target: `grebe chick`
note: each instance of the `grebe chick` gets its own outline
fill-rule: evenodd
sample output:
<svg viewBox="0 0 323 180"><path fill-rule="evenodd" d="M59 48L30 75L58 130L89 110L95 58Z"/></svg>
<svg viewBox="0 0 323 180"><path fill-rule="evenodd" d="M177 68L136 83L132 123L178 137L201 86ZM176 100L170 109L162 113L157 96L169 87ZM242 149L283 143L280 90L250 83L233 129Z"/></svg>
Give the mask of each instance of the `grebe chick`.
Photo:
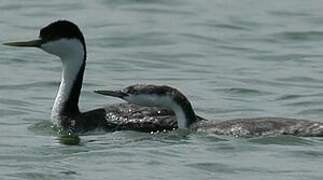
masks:
<svg viewBox="0 0 323 180"><path fill-rule="evenodd" d="M193 131L210 133L218 135L233 135L239 137L250 137L270 135L282 135L305 136L323 136L323 123L306 120L299 120L287 118L275 118L269 117L237 119L222 121L197 121L197 118L190 102L181 92L174 88L168 86L146 85L139 85L130 86L122 90L115 91L103 90L95 91L96 93L120 98L130 103L142 106L168 108L174 111L175 113L179 128L187 128Z"/></svg>

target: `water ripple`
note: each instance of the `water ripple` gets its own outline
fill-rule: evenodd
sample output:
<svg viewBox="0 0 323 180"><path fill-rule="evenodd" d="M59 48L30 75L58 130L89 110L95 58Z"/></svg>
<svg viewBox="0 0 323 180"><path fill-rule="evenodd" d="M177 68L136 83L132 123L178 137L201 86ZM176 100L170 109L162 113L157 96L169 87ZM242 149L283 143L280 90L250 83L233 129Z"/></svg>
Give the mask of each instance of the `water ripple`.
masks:
<svg viewBox="0 0 323 180"><path fill-rule="evenodd" d="M312 41L310 42L317 41L322 41L323 39L323 31L300 31L302 32L296 31L286 31L288 32L283 32L277 33L273 35L275 39L277 39L289 41L303 41L301 42L308 41Z"/></svg>
<svg viewBox="0 0 323 180"><path fill-rule="evenodd" d="M161 46L170 45L174 43L171 40L164 38L161 37L166 35L159 33L150 32L148 33L139 34L122 36L117 37L117 36L105 38L102 38L96 42L103 47L117 48L120 47L124 48L129 47L135 47L139 46L143 47L148 46Z"/></svg>
<svg viewBox="0 0 323 180"><path fill-rule="evenodd" d="M47 82L36 82L20 84L14 84L0 85L0 90L3 89L8 89L15 90L19 91L23 89L35 88L36 87L46 87L50 86L53 87L57 87L58 85L58 83L56 82L49 82L45 81Z"/></svg>

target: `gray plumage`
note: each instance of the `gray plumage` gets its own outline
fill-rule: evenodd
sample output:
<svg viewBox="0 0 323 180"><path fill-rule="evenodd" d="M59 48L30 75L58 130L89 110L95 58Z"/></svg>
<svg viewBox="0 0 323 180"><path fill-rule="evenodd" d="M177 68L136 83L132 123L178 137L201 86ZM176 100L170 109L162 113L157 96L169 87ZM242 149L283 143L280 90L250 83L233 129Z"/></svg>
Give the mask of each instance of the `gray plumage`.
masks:
<svg viewBox="0 0 323 180"><path fill-rule="evenodd" d="M130 86L120 91L96 91L97 93L110 96L118 97L126 100L128 99L123 97L142 95L156 95L160 97L167 96L182 108L185 113L195 117L193 121L189 123L189 128L193 131L210 133L218 135L232 135L238 137L274 136L280 135L307 136L323 136L323 123L314 121L285 118L268 117L252 118L245 118L221 121L208 121L196 116L190 102L188 100L181 92L174 88L168 86L146 85L139 84ZM119 92L125 96L120 97L120 95L115 92ZM175 125L173 117L171 122ZM135 103L135 99L131 102ZM158 104L156 101L154 104Z"/></svg>

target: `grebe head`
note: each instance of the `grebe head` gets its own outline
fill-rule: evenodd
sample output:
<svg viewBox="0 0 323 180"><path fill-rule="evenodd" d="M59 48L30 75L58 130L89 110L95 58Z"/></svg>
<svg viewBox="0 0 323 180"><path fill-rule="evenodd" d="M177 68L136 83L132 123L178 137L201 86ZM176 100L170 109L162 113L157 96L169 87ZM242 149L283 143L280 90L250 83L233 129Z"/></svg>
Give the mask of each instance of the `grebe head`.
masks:
<svg viewBox="0 0 323 180"><path fill-rule="evenodd" d="M177 117L178 123L179 128L188 128L192 123L196 121L196 117L191 104L185 96L181 92L174 88L168 86L146 85L133 85L119 91L108 91L110 90L94 91L99 94L121 98L130 103L139 105L143 106L154 107L159 107L172 109L175 113Z"/></svg>
<svg viewBox="0 0 323 180"><path fill-rule="evenodd" d="M108 91L110 90L103 91L95 91L96 93L120 98L130 103L148 107L158 107L173 108L176 103L178 103L174 100L176 99L175 92L174 94L175 89L172 88L168 86L145 85L144 85L131 85L133 86L129 86L122 90L116 91ZM183 94L179 93L176 89L176 93L181 96Z"/></svg>
<svg viewBox="0 0 323 180"><path fill-rule="evenodd" d="M5 45L23 47L37 47L49 53L58 56L62 60L63 67L60 86L52 109L51 118L56 125L63 126L70 123L69 120L74 117L80 114L78 103L83 80L86 61L86 47L83 35L79 28L72 22L65 20L59 20L48 25L40 30L39 37L37 40L3 43Z"/></svg>
<svg viewBox="0 0 323 180"><path fill-rule="evenodd" d="M4 45L14 46L21 47L36 47L41 49L51 54L55 55L59 57L64 61L64 59L69 59L69 57L80 56L80 55L84 57L86 53L86 49L85 42L83 35L78 26L71 22L66 20L61 20L54 22L41 29L39 35L39 39L29 41L13 42L4 43Z"/></svg>

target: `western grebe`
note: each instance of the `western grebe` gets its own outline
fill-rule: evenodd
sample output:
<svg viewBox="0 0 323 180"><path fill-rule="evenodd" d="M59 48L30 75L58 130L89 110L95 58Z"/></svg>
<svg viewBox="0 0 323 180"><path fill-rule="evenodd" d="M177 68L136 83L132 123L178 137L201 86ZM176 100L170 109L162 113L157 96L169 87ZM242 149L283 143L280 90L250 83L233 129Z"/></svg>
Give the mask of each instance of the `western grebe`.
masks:
<svg viewBox="0 0 323 180"><path fill-rule="evenodd" d="M134 130L145 131L168 130L178 127L173 112L165 109L155 108L149 108L128 104L121 104L113 105L81 113L78 105L86 62L86 46L84 37L78 26L71 22L66 20L59 20L48 25L40 30L39 39L29 41L4 43L4 45L23 47L34 47L39 48L51 54L58 56L62 60L63 67L60 85L57 94L51 113L51 119L55 125L62 129L74 132L82 132L98 128L101 128L109 131L118 130Z"/></svg>
<svg viewBox="0 0 323 180"><path fill-rule="evenodd" d="M130 103L150 107L160 107L172 109L175 113L178 123L179 128L188 128L194 131L211 133L219 135L232 135L240 137L250 137L270 135L282 135L305 136L323 136L323 123L314 121L285 118L275 118L267 117L243 119L236 119L224 121L197 121L195 113L189 100L178 90L168 86L146 85L139 85L130 86L122 90L114 91L105 90L95 91L96 93L120 98Z"/></svg>

